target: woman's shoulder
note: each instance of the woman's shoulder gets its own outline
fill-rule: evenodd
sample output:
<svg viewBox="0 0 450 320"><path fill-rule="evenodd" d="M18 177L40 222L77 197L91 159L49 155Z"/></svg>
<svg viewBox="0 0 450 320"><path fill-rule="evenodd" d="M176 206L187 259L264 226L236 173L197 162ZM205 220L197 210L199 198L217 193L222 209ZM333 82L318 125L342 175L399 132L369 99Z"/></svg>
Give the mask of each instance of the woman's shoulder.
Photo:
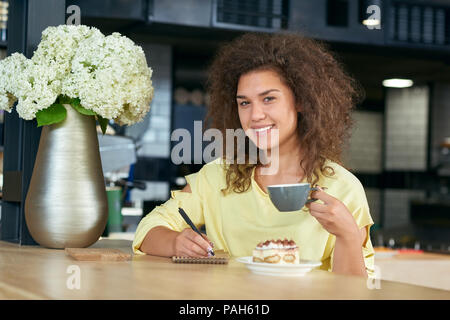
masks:
<svg viewBox="0 0 450 320"><path fill-rule="evenodd" d="M364 189L360 181L350 170L346 168L342 165L328 159L325 163L325 167L328 167L332 169L331 175L328 168L326 171L328 173L320 178L325 180L324 182L332 183L338 185L343 188L348 189L346 188L355 189Z"/></svg>
<svg viewBox="0 0 450 320"><path fill-rule="evenodd" d="M220 158L219 158L207 163L196 173L197 177L201 179L201 181L208 183L208 184L216 186L221 185L225 182L225 175L226 173L224 165L224 160Z"/></svg>
<svg viewBox="0 0 450 320"><path fill-rule="evenodd" d="M207 163L200 169L206 172L211 172L223 174L223 173L225 169L224 164L224 160L220 157Z"/></svg>

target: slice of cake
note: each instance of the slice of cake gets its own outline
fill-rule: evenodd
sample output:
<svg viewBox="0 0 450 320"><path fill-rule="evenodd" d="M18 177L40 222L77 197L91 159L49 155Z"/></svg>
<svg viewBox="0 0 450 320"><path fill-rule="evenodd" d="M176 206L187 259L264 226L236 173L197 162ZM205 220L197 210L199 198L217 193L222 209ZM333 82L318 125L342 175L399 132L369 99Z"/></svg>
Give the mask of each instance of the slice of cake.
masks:
<svg viewBox="0 0 450 320"><path fill-rule="evenodd" d="M276 264L299 264L299 251L298 247L294 241L285 239L285 240L277 239L279 240L268 240L264 242L260 242L253 251L253 262L262 262Z"/></svg>

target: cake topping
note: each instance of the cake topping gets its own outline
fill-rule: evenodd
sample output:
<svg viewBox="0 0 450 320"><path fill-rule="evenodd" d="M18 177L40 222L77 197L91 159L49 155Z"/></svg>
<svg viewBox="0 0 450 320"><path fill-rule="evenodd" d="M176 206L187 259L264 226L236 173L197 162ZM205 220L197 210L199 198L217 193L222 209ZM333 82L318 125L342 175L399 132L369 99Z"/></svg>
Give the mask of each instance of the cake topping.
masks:
<svg viewBox="0 0 450 320"><path fill-rule="evenodd" d="M263 242L258 243L257 248L260 249L271 249L275 248L284 249L296 248L297 246L294 240L289 240L285 238L284 240L279 239L275 240L274 239Z"/></svg>

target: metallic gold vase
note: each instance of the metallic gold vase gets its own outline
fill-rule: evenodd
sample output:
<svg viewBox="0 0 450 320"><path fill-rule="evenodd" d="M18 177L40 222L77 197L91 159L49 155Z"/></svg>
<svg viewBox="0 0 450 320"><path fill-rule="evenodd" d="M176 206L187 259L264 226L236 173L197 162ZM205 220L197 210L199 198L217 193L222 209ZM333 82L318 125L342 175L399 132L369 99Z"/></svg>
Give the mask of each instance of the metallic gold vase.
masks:
<svg viewBox="0 0 450 320"><path fill-rule="evenodd" d="M30 184L25 203L25 217L28 228L33 239L41 245L50 248L87 247L97 241L104 231L108 217L108 208L106 191L100 156L95 120L93 116L86 116L79 113L69 105L64 105L67 111L67 118L60 123L43 127L36 160Z"/></svg>

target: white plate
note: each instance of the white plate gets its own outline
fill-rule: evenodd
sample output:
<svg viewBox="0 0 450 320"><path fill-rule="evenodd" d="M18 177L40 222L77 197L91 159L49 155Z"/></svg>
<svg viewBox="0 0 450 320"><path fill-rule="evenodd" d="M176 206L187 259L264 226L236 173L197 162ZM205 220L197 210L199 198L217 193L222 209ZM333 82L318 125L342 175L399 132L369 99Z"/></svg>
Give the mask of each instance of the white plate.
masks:
<svg viewBox="0 0 450 320"><path fill-rule="evenodd" d="M381 251L379 252L375 251L375 258L389 258L394 256L398 254L398 251Z"/></svg>
<svg viewBox="0 0 450 320"><path fill-rule="evenodd" d="M300 260L300 264L289 264L283 265L258 262L252 262L252 256L248 256L246 257L241 257L236 259L237 261L245 264L249 270L256 274L272 276L292 277L296 277L303 276L314 268L319 267L322 263L320 262L304 260Z"/></svg>

